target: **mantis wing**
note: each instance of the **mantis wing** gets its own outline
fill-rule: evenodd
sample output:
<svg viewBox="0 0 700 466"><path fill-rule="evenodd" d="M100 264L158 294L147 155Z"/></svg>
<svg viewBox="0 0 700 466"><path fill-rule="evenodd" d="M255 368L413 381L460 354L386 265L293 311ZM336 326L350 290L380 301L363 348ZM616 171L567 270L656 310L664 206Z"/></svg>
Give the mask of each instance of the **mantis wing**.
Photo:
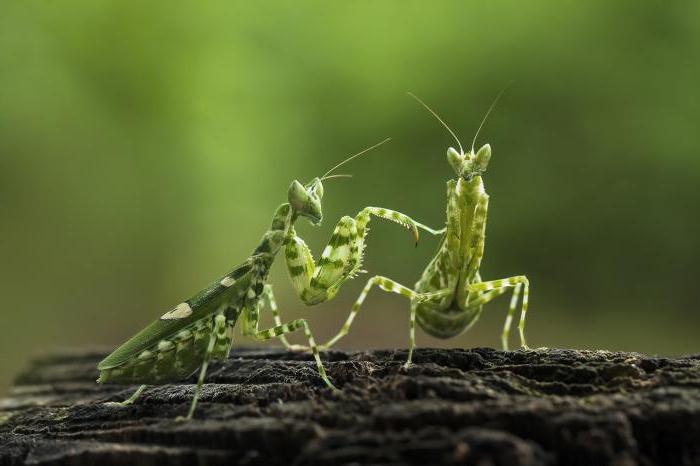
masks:
<svg viewBox="0 0 700 466"><path fill-rule="evenodd" d="M237 301L244 297L250 285L252 262L248 260L188 300L180 304L157 320L149 325L124 343L97 365L99 370L110 369L121 365L143 351L176 334L196 322L210 316L217 311L222 304Z"/></svg>

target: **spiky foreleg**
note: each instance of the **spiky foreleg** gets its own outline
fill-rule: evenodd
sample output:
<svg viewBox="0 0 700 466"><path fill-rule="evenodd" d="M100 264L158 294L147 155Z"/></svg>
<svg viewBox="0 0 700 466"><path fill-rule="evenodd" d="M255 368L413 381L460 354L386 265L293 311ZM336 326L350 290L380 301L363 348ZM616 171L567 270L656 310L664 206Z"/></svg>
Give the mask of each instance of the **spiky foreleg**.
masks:
<svg viewBox="0 0 700 466"><path fill-rule="evenodd" d="M285 255L289 275L296 292L307 305L312 305L327 301L334 297L343 282L360 272L361 263L365 245L365 237L368 230L367 226L372 215L387 219L399 223L412 231L417 242L418 239L418 227L423 228L435 234L440 234L439 230L434 230L417 223L409 217L399 212L377 207L366 207L354 218L347 216L342 217L336 226L328 244L324 249L318 264L314 260L308 247L292 228L286 241Z"/></svg>
<svg viewBox="0 0 700 466"><path fill-rule="evenodd" d="M438 232L418 223L408 216L400 212L380 207L370 207L365 208L357 214L356 218L358 233L364 239L366 227L370 220L370 215L372 215L395 222L409 229L413 232L415 239L417 245L419 238L418 230L419 226L434 234L438 234Z"/></svg>
<svg viewBox="0 0 700 466"><path fill-rule="evenodd" d="M447 230L446 226L438 230L434 229L423 224L418 222L414 222L418 228L423 230L435 236L443 235Z"/></svg>
<svg viewBox="0 0 700 466"><path fill-rule="evenodd" d="M481 293L504 288L514 288L509 310L504 327L504 331L502 338L506 343L503 348L507 350L507 340L513 313L514 313L518 298L521 285L523 290L523 295L521 307L521 313L518 327L520 336L521 346L526 349L528 348L524 334L526 313L528 308L529 288L529 282L526 276L515 276L504 279L474 283L467 286L468 292L474 292ZM470 305L475 301L471 301Z"/></svg>

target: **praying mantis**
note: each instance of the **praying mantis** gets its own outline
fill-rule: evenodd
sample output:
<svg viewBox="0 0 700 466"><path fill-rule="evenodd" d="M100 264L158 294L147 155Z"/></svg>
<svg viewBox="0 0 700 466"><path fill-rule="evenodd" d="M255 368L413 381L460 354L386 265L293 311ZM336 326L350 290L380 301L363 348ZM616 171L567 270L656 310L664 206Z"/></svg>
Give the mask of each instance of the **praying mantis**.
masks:
<svg viewBox="0 0 700 466"><path fill-rule="evenodd" d="M303 330L321 378L329 388L335 389L326 373L310 328L305 319L296 319L285 323L281 322L268 276L271 267L279 251L283 248L288 271L295 291L306 305L313 305L333 299L343 283L356 275L360 270L364 252L367 227L372 215L394 221L411 230L417 243L419 237L418 228L427 228L402 213L378 207L365 207L353 218L346 215L340 219L319 261L315 262L307 245L295 232L294 225L301 216L317 227L322 221L323 181L345 175L331 175L338 167L388 141L387 139L348 158L306 184L293 180L288 190L287 201L276 209L270 227L264 234L259 244L247 259L191 298L177 305L123 344L98 364L99 376L98 383L142 384L128 400L113 405L125 406L134 403L148 385L180 381L199 370L199 375L188 413L182 420L191 419L195 411L209 362L214 359L226 359L233 344L233 331L239 320L243 335L259 340L267 340L299 330ZM276 326L259 331L259 317L265 301L272 310Z"/></svg>
<svg viewBox="0 0 700 466"><path fill-rule="evenodd" d="M484 305L512 289L510 304L501 336L501 342L504 350L508 350L508 338L519 297L522 289L522 300L520 318L518 326L521 345L524 349L528 349L524 333L529 294L529 282L526 276L520 275L495 280L483 281L479 271L485 248L485 230L489 197L485 190L482 176L488 166L491 156L491 147L487 143L475 152L474 145L482 127L504 90L493 101L474 137L470 151L465 153L457 136L436 112L414 94L409 93L442 124L457 142L459 151L452 147L447 150L447 160L457 178L447 181L447 201L446 226L441 230L423 229L441 237L438 251L425 268L420 278L412 289L384 276L375 276L369 279L353 306L347 319L337 334L321 346L321 350L330 348L346 335L371 289L376 286L384 291L399 294L410 300L409 328L409 349L405 369L411 365L415 342L415 328L416 320L425 332L435 337L446 339L461 334L475 324L482 312Z"/></svg>
<svg viewBox="0 0 700 466"><path fill-rule="evenodd" d="M447 150L447 159L457 178L447 181L447 215L445 228L437 231L399 212L377 207L365 207L354 218L347 216L340 219L319 261L315 262L307 245L296 233L293 225L303 216L314 225L320 225L322 217L323 180L348 175L331 175L338 167L388 141L383 141L340 162L323 175L303 184L294 179L288 190L287 202L277 208L270 227L253 253L242 263L191 298L179 304L120 346L98 365L100 383L137 383L142 384L128 400L114 404L123 406L134 403L149 384L162 384L181 380L199 370L199 375L187 416L179 419L192 419L210 360L227 358L233 344L233 331L240 319L242 334L261 341L278 337L289 350L311 350L321 378L329 388L335 389L325 371L319 352L331 347L347 334L371 289L376 286L384 291L402 295L410 300L408 356L404 368L411 365L415 342L416 321L428 334L441 338L454 337L473 326L482 313L484 305L512 289L511 300L501 336L503 349L508 350L508 337L521 292L522 296L520 318L518 326L521 346L527 348L524 331L529 295L529 280L523 275L488 281L482 281L480 270L485 244L485 229L489 197L485 190L482 177L491 159L491 147L487 143L475 152L474 146L479 133L500 95L493 102L475 134L470 151L465 153L457 136L436 112L415 95L409 93L435 117L456 140L459 151L452 147ZM322 345L317 345L306 319L298 319L282 323L267 275L279 251L283 248L287 270L295 292L304 303L311 306L333 299L344 282L359 274L364 252L367 227L372 215L397 222L412 231L417 244L419 228L441 238L438 250L412 289L384 276L370 278L352 307L349 316L337 334ZM276 326L265 330L258 330L260 314L266 304L270 308ZM302 329L309 345L290 345L284 335Z"/></svg>

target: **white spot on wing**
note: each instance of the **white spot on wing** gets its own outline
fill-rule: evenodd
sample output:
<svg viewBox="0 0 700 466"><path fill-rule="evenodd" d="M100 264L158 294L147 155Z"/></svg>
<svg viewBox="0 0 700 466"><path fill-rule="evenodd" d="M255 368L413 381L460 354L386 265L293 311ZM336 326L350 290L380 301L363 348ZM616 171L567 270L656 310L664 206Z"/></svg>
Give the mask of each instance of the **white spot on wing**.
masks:
<svg viewBox="0 0 700 466"><path fill-rule="evenodd" d="M161 316L160 320L169 320L182 319L188 317L193 313L192 309L188 303L184 302L176 306L175 308Z"/></svg>
<svg viewBox="0 0 700 466"><path fill-rule="evenodd" d="M227 276L220 281L221 286L229 287L236 283L236 280L231 277Z"/></svg>

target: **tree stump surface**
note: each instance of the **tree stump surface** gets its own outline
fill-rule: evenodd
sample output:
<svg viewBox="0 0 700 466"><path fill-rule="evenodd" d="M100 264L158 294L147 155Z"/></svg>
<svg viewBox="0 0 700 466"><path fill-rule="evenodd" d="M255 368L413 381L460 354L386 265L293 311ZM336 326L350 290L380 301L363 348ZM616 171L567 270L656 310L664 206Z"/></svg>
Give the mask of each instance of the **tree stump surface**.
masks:
<svg viewBox="0 0 700 466"><path fill-rule="evenodd" d="M180 424L173 419L186 413L194 388L194 377L177 384L149 387L133 406L116 408L103 402L124 400L136 387L96 385L96 364L105 354L99 351L58 352L37 359L19 376L8 398L0 400L0 465L28 464L115 465L199 464L208 465L344 465L461 464L485 466L556 465L700 465L700 354L681 358L654 357L636 353L550 349L506 352L483 348L467 350L417 349L411 369L402 369L407 351L331 351L323 354L327 370L341 392L334 393L321 383L311 356L274 349L244 349L233 351L228 361L212 363L194 420Z"/></svg>

